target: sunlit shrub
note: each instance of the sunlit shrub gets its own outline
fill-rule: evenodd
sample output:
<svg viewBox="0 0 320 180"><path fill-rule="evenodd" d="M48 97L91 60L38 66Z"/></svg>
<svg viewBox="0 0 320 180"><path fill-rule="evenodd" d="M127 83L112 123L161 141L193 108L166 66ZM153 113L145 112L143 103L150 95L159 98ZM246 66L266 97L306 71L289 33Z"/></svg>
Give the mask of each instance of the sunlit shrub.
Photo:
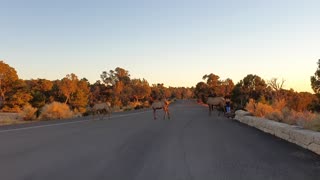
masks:
<svg viewBox="0 0 320 180"><path fill-rule="evenodd" d="M62 119L69 118L73 117L74 113L70 110L69 106L63 103L55 102L50 103L52 104L48 104L43 107L39 118L42 120L57 119Z"/></svg>
<svg viewBox="0 0 320 180"><path fill-rule="evenodd" d="M315 114L308 111L301 112L297 112L287 107L286 108L286 104L285 100L276 101L271 105L265 104L260 102L256 103L254 100L250 99L246 106L246 110L253 114L254 116L263 117L267 118L268 119L292 125L298 125L298 126L317 131L320 131L320 115Z"/></svg>
<svg viewBox="0 0 320 180"><path fill-rule="evenodd" d="M266 115L271 113L275 111L273 109L270 105L259 103L257 103L256 108L254 114L256 116L261 117L265 117Z"/></svg>
<svg viewBox="0 0 320 180"><path fill-rule="evenodd" d="M256 107L255 109L256 105L256 104L254 100L253 99L249 99L249 102L247 103L245 108L246 110L254 115L255 111Z"/></svg>
<svg viewBox="0 0 320 180"><path fill-rule="evenodd" d="M22 110L19 114L23 119L24 120L29 121L27 120L32 120L36 119L36 116L37 108L32 107L30 104L25 104L27 105L23 106Z"/></svg>
<svg viewBox="0 0 320 180"><path fill-rule="evenodd" d="M274 111L272 107L270 105L261 103L254 103L256 102L252 99L250 99L246 106L246 109L255 116L260 117L264 117L268 114L272 113Z"/></svg>
<svg viewBox="0 0 320 180"><path fill-rule="evenodd" d="M272 104L273 109L276 110L281 111L286 107L286 103L287 104L285 99L280 99L282 100L275 100Z"/></svg>

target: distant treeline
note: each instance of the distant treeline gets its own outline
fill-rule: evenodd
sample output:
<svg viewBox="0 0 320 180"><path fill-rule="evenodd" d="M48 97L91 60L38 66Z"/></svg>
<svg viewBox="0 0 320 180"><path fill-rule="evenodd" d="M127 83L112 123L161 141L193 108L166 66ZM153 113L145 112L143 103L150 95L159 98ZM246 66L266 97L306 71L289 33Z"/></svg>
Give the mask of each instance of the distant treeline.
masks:
<svg viewBox="0 0 320 180"><path fill-rule="evenodd" d="M73 73L66 75L63 79L51 81L44 79L39 79L23 80L19 78L15 69L4 62L0 60L0 110L4 112L19 112L27 105L38 109L37 115L46 104L58 102L68 105L72 111L83 113L87 112L87 108L98 102L110 102L114 109L122 110L147 107L149 106L151 101L159 98L176 99L183 99L196 98L200 102L206 102L206 98L211 94L219 96L230 96L235 109L243 109L250 99L267 104L271 104L276 101L285 101L287 107L296 111L320 111L319 100L320 87L319 74L320 61L319 59L317 72L311 78L311 85L315 93L303 92L297 92L292 89L289 90L283 89L284 80L280 81L276 78L266 81L257 75L249 74L236 84L231 79L221 80L219 76L212 73L203 76L203 82L197 83L195 87L188 88L184 87L166 87L160 83L150 85L147 80L131 78L128 70L118 67L112 70L102 72L99 80L92 84L85 78L80 79Z"/></svg>
<svg viewBox="0 0 320 180"><path fill-rule="evenodd" d="M84 78L80 79L73 73L66 75L63 79L51 81L44 79L37 79L25 80L19 79L16 70L4 62L0 60L0 110L3 112L20 112L24 106L28 105L38 109L38 115L42 107L53 102L60 102L68 105L72 111L83 113L87 111L88 108L99 102L110 102L114 109L119 110L128 110L128 109L148 107L151 101L161 98L178 99L193 98L193 88L177 87L166 87L162 84L157 84L149 85L148 81L144 79L131 79L128 71L122 68L118 67L113 70L101 72L100 79L93 84L90 84L88 80Z"/></svg>

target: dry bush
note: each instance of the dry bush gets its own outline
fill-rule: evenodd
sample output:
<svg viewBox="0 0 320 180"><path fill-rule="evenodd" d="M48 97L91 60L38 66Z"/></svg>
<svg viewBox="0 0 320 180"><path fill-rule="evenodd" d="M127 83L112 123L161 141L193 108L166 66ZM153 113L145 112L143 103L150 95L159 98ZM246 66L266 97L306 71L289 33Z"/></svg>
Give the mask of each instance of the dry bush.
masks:
<svg viewBox="0 0 320 180"><path fill-rule="evenodd" d="M22 109L22 111L18 114L24 119L22 120L27 120L27 121L36 119L36 114L37 108L32 107L30 104L25 105Z"/></svg>
<svg viewBox="0 0 320 180"><path fill-rule="evenodd" d="M315 131L320 131L320 115L316 115L315 119L314 119L310 121L306 121L308 122L304 123L304 126L302 127Z"/></svg>
<svg viewBox="0 0 320 180"><path fill-rule="evenodd" d="M265 117L266 115L271 113L275 111L273 109L270 105L261 103L254 103L256 102L252 99L250 99L246 106L246 109L255 116L260 117Z"/></svg>
<svg viewBox="0 0 320 180"><path fill-rule="evenodd" d="M256 107L255 109L256 105L256 104L254 100L253 99L249 99L249 101L246 105L245 109L249 112L253 114L254 114Z"/></svg>
<svg viewBox="0 0 320 180"><path fill-rule="evenodd" d="M288 107L284 107L281 112L282 112L283 118L280 122L284 122L284 123L292 125L296 124L297 120L296 118L295 120L294 111L289 109Z"/></svg>
<svg viewBox="0 0 320 180"><path fill-rule="evenodd" d="M276 110L272 112L265 115L265 118L276 121L281 122L283 121L284 117L281 111Z"/></svg>
<svg viewBox="0 0 320 180"><path fill-rule="evenodd" d="M258 103L256 107L256 109L254 115L260 117L265 117L266 115L271 113L275 111L273 109L270 105L266 104Z"/></svg>
<svg viewBox="0 0 320 180"><path fill-rule="evenodd" d="M292 111L293 113L293 117L292 117L296 122L296 124L302 127L307 127L307 124L309 124L309 122L313 121L317 118L316 114L306 111L304 112L300 112Z"/></svg>
<svg viewBox="0 0 320 180"><path fill-rule="evenodd" d="M317 131L320 131L320 115L315 114L307 111L303 112L297 112L293 110L286 107L286 103L285 100L276 101L271 105L260 103L256 103L254 100L250 99L246 106L246 110L253 114L254 116L263 117L267 118L268 119L292 125L296 125L309 129Z"/></svg>
<svg viewBox="0 0 320 180"><path fill-rule="evenodd" d="M55 102L50 103L52 104L48 104L43 107L40 115L39 119L43 120L54 119L62 119L69 118L73 117L74 113L70 110L69 106L63 103Z"/></svg>
<svg viewBox="0 0 320 180"><path fill-rule="evenodd" d="M282 100L275 100L272 104L273 109L276 110L281 111L286 107L286 103L287 104L285 99L280 99Z"/></svg>

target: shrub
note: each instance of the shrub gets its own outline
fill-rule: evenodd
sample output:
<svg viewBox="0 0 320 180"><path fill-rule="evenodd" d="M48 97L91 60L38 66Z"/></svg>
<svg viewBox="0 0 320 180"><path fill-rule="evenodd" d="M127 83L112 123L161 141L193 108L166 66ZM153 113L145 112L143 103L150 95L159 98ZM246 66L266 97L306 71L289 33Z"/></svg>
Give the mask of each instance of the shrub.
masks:
<svg viewBox="0 0 320 180"><path fill-rule="evenodd" d="M24 119L22 120L32 120L36 119L36 113L38 109L33 107L29 104L25 104L27 105L23 106L22 110L19 115Z"/></svg>
<svg viewBox="0 0 320 180"><path fill-rule="evenodd" d="M320 131L320 117L319 115L314 119L312 120L307 122L304 124L304 128L310 129L316 131Z"/></svg>
<svg viewBox="0 0 320 180"><path fill-rule="evenodd" d="M256 102L252 99L251 98L247 104L245 109L246 109L255 116L261 117L265 117L268 114L272 113L274 111L272 107L270 105L261 103L254 103Z"/></svg>
<svg viewBox="0 0 320 180"><path fill-rule="evenodd" d="M280 111L274 111L272 112L267 114L264 116L268 119L280 122L282 122L284 118L282 112Z"/></svg>
<svg viewBox="0 0 320 180"><path fill-rule="evenodd" d="M70 110L69 106L63 103L55 102L50 103L52 104L48 104L43 107L39 118L42 120L55 119L60 119L69 118L73 117L74 113Z"/></svg>
<svg viewBox="0 0 320 180"><path fill-rule="evenodd" d="M281 111L286 107L286 100L284 99L280 99L282 100L275 100L272 104L273 109Z"/></svg>
<svg viewBox="0 0 320 180"><path fill-rule="evenodd" d="M265 117L266 115L271 113L275 111L273 109L270 105L259 103L258 103L255 110L254 115L260 117Z"/></svg>
<svg viewBox="0 0 320 180"><path fill-rule="evenodd" d="M291 110L287 107L286 107L284 108L283 108L281 112L282 112L283 118L281 122L283 122L287 124L293 125L296 124L297 120L296 118L295 120L294 112L295 111Z"/></svg>
<svg viewBox="0 0 320 180"><path fill-rule="evenodd" d="M251 113L255 116L262 117L264 117L268 119L292 125L296 125L309 129L317 131L320 131L320 115L317 115L313 113L307 111L303 112L297 112L293 110L286 107L286 103L285 100L276 101L271 105L261 103L257 103L253 100L251 98L247 104L245 109Z"/></svg>
<svg viewBox="0 0 320 180"><path fill-rule="evenodd" d="M256 104L254 100L253 99L249 99L249 101L246 105L245 109L249 112L253 114L254 114L256 107L255 109L256 105Z"/></svg>

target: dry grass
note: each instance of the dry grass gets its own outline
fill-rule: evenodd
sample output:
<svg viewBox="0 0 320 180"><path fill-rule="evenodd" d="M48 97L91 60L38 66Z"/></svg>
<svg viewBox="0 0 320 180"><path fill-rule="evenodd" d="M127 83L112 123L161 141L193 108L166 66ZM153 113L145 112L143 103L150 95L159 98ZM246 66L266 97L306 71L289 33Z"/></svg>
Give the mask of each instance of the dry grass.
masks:
<svg viewBox="0 0 320 180"><path fill-rule="evenodd" d="M247 110L255 116L260 117L264 117L268 119L293 125L297 125L305 128L317 131L320 131L320 115L306 111L304 112L297 112L286 107L286 103L285 100L275 101L272 105L260 103L260 102L256 103L255 101L251 99L247 104L246 106L246 110Z"/></svg>
<svg viewBox="0 0 320 180"><path fill-rule="evenodd" d="M314 120L304 123L304 127L308 129L310 129L316 131L320 131L320 115L318 115Z"/></svg>
<svg viewBox="0 0 320 180"><path fill-rule="evenodd" d="M19 113L22 118L27 121L34 120L36 119L36 114L35 114L37 110L38 109L33 107L29 104L28 104L23 107L21 112Z"/></svg>
<svg viewBox="0 0 320 180"><path fill-rule="evenodd" d="M53 102L53 103L45 105L42 109L39 118L41 120L59 119L61 119L72 118L74 115L74 113L72 112L67 104L57 102Z"/></svg>

